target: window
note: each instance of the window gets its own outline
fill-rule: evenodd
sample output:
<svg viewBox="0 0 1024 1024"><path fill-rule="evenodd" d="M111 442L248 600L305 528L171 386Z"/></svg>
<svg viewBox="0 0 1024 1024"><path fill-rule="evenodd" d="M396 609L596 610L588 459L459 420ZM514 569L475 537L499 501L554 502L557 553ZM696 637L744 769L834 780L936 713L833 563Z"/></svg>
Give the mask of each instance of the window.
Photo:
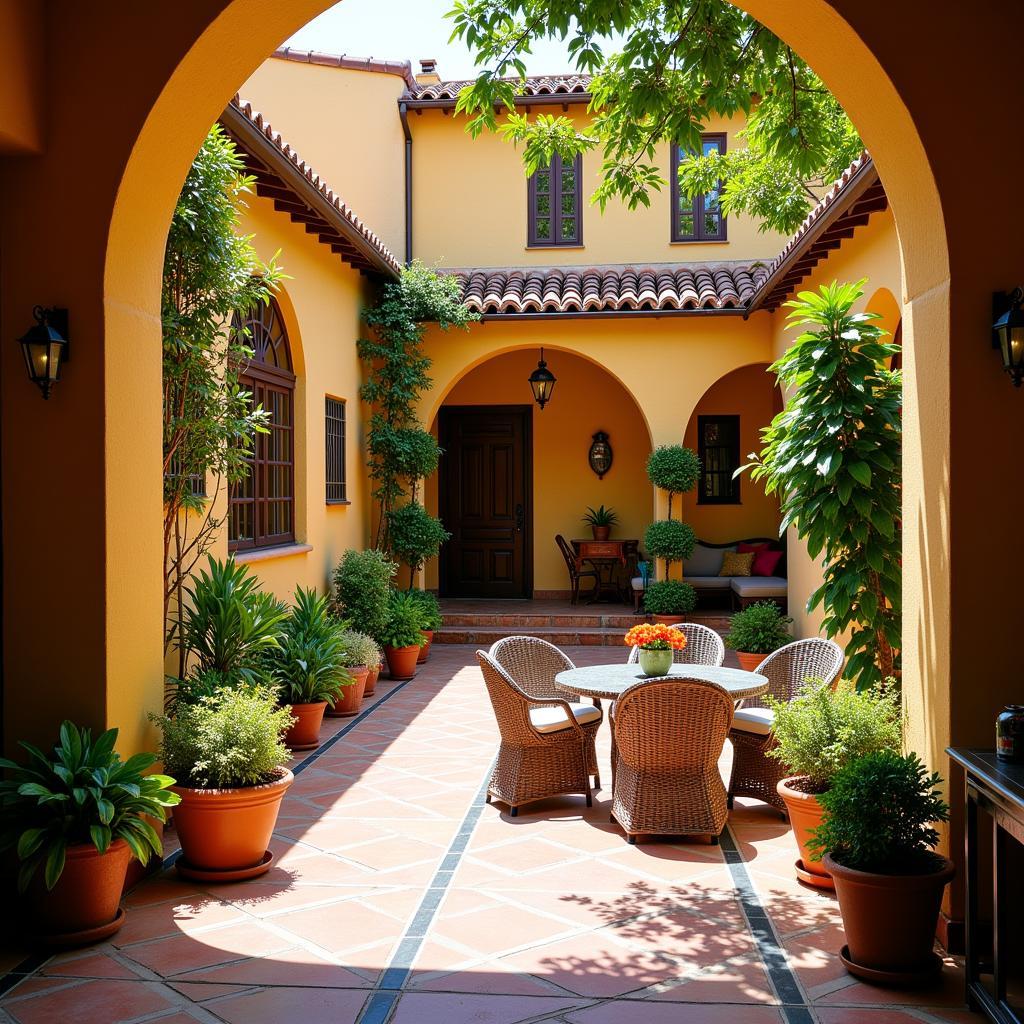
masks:
<svg viewBox="0 0 1024 1024"><path fill-rule="evenodd" d="M327 396L325 402L326 472L326 504L347 503L345 447L346 433L345 414L346 408L345 401Z"/></svg>
<svg viewBox="0 0 1024 1024"><path fill-rule="evenodd" d="M716 189L704 195L698 195L690 202L679 187L678 170L681 162L685 162L689 153L673 143L671 166L672 224L671 238L673 242L692 241L726 241L726 222L720 207L720 190ZM726 151L726 136L723 132L702 135L702 149L704 156L713 151L724 155Z"/></svg>
<svg viewBox="0 0 1024 1024"><path fill-rule="evenodd" d="M528 247L545 247L582 244L581 157L577 156L571 165L565 165L559 156L555 155L549 167L538 169L529 180L528 193Z"/></svg>
<svg viewBox="0 0 1024 1024"><path fill-rule="evenodd" d="M229 508L229 550L240 550L284 544L294 541L294 375L286 330L277 304L272 300L259 306L244 317L234 316L233 327L249 329L247 343L254 353L253 358L240 374L240 385L252 393L252 401L268 413L267 432L256 433L253 451L247 461L251 472L231 486Z"/></svg>
<svg viewBox="0 0 1024 1024"><path fill-rule="evenodd" d="M206 481L205 474L201 473L187 474L187 481L190 493L194 496L203 498L207 497L206 488ZM171 458L169 470L167 476L172 479L178 477L181 473L181 469L180 460L175 456Z"/></svg>
<svg viewBox="0 0 1024 1024"><path fill-rule="evenodd" d="M739 465L739 429L740 417L736 415L721 416L698 416L698 453L702 468L698 494L698 504L740 504L740 481L732 476Z"/></svg>

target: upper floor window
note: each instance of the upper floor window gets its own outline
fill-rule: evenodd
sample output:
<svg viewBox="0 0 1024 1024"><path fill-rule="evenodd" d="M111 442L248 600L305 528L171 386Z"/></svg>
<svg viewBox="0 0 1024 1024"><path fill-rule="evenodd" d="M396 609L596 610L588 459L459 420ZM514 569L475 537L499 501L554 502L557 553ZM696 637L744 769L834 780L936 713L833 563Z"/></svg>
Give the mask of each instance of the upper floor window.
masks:
<svg viewBox="0 0 1024 1024"><path fill-rule="evenodd" d="M325 402L326 504L347 504L346 459L345 455L346 433L346 406L343 400L327 396Z"/></svg>
<svg viewBox="0 0 1024 1024"><path fill-rule="evenodd" d="M244 478L231 486L229 498L229 550L240 550L284 544L294 541L294 398L295 378L286 329L277 303L272 299L268 303L259 305L244 317L234 316L233 327L249 329L247 343L255 354L239 375L240 385L252 393L252 402L268 412L267 432L256 433L253 449L248 459L249 471Z"/></svg>
<svg viewBox="0 0 1024 1024"><path fill-rule="evenodd" d="M698 419L698 453L702 467L697 499L698 504L740 504L740 480L733 475L740 464L740 442L739 429L740 419L739 415L708 416L700 415Z"/></svg>
<svg viewBox="0 0 1024 1024"><path fill-rule="evenodd" d="M689 200L679 187L678 171L680 164L686 161L690 153L674 143L672 147L671 177L672 215L671 236L673 242L694 241L726 241L726 221L721 211L719 188ZM723 132L702 135L702 149L704 156L714 151L723 155L726 151L726 136Z"/></svg>
<svg viewBox="0 0 1024 1024"><path fill-rule="evenodd" d="M570 163L566 163L556 154L548 167L539 169L529 178L528 195L528 245L532 247L577 246L582 245L581 158L580 154Z"/></svg>

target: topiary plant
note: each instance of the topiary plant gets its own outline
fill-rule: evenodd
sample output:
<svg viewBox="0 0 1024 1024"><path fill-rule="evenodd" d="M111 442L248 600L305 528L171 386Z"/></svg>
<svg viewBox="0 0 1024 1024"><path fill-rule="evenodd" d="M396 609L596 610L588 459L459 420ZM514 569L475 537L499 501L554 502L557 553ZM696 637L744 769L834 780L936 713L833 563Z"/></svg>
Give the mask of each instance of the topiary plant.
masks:
<svg viewBox="0 0 1024 1024"><path fill-rule="evenodd" d="M668 518L672 517L672 502L674 494L690 492L696 485L700 475L701 466L699 458L694 451L681 445L662 445L653 450L647 460L647 474L651 482L655 487L668 491Z"/></svg>
<svg viewBox="0 0 1024 1024"><path fill-rule="evenodd" d="M650 584L644 594L644 608L647 613L658 615L680 615L693 611L697 603L697 594L692 586L680 580L662 580Z"/></svg>
<svg viewBox="0 0 1024 1024"><path fill-rule="evenodd" d="M730 649L757 654L769 654L782 647L793 639L788 630L793 621L791 617L784 616L775 601L760 601L752 604L733 615L729 631L724 638L725 645Z"/></svg>
<svg viewBox="0 0 1024 1024"><path fill-rule="evenodd" d="M899 696L894 687L858 691L848 684L839 684L834 690L819 680L807 682L797 695L788 702L766 697L765 702L774 714L773 731L776 743L766 755L780 761L793 775L803 777L802 792L826 793L834 777L848 765L862 757L883 750L898 751L901 744L901 712Z"/></svg>
<svg viewBox="0 0 1024 1024"><path fill-rule="evenodd" d="M891 750L882 750L853 761L835 775L830 789L819 797L827 815L809 843L817 860L826 852L839 864L856 870L888 874L914 874L932 872L942 860L933 850L940 836L932 824L948 821L949 807L941 798L939 774L929 772L916 754L901 755Z"/></svg>
<svg viewBox="0 0 1024 1024"><path fill-rule="evenodd" d="M451 536L444 528L439 519L433 516L418 502L413 501L388 513L388 526L391 549L394 555L409 566L410 574L409 584L412 588L415 574L428 559L437 555L441 546Z"/></svg>
<svg viewBox="0 0 1024 1024"><path fill-rule="evenodd" d="M335 598L339 611L354 629L378 639L388 617L388 605L392 581L398 570L397 564L381 551L375 550L347 550L334 573Z"/></svg>
<svg viewBox="0 0 1024 1024"><path fill-rule="evenodd" d="M691 556L696 542L696 535L692 527L685 523L673 520L662 520L650 524L645 532L644 545L651 557L664 559L667 579L671 562L685 560Z"/></svg>

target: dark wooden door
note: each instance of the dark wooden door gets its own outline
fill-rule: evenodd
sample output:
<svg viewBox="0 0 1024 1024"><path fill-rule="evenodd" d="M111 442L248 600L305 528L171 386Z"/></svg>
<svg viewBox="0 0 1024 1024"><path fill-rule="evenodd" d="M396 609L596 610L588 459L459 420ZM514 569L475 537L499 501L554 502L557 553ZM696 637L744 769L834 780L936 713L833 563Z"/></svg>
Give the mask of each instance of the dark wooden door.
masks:
<svg viewBox="0 0 1024 1024"><path fill-rule="evenodd" d="M530 507L531 455L531 406L457 407L442 407L439 419L439 441L442 448L439 482L439 511L445 526L453 537L443 546L440 567L441 595L455 597L506 598L530 597L532 592L532 511Z"/></svg>

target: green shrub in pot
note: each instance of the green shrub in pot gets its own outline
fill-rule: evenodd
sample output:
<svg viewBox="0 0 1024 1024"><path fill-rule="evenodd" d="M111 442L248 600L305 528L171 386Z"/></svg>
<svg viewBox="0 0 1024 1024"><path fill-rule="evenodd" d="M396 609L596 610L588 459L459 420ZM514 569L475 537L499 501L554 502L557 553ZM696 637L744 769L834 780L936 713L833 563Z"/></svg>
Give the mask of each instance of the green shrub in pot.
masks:
<svg viewBox="0 0 1024 1024"><path fill-rule="evenodd" d="M649 524L644 537L644 547L652 558L662 558L668 564L691 557L696 541L696 535L691 525L675 520L661 520Z"/></svg>
<svg viewBox="0 0 1024 1024"><path fill-rule="evenodd" d="M392 648L419 647L425 644L426 640L422 633L424 620L421 603L407 591L392 591L389 601L388 619L379 639L383 646Z"/></svg>
<svg viewBox="0 0 1024 1024"><path fill-rule="evenodd" d="M412 588L416 573L429 559L438 555L441 547L451 536L438 518L432 515L418 501L414 500L387 513L390 549L398 559L409 567L409 584Z"/></svg>
<svg viewBox="0 0 1024 1024"><path fill-rule="evenodd" d="M754 654L767 655L791 642L793 638L788 630L793 621L791 617L783 615L779 607L774 601L767 600L753 603L732 616L728 633L724 637L725 646L733 650Z"/></svg>
<svg viewBox="0 0 1024 1024"><path fill-rule="evenodd" d="M697 601L696 591L691 585L679 580L662 580L649 584L644 594L644 608L647 613L654 615L674 616L689 613L696 607Z"/></svg>
<svg viewBox="0 0 1024 1024"><path fill-rule="evenodd" d="M381 551L375 550L356 551L351 549L346 551L334 573L335 600L339 613L352 628L379 640L381 632L387 620L389 599L392 581L398 570L397 564Z"/></svg>
<svg viewBox="0 0 1024 1024"><path fill-rule="evenodd" d="M422 630L435 631L439 629L443 623L440 604L436 595L429 591L423 590L412 590L406 592L420 608Z"/></svg>
<svg viewBox="0 0 1024 1024"><path fill-rule="evenodd" d="M343 663L346 668L353 668L364 666L371 668L378 666L381 662L381 649L375 640L366 634L352 630L345 630L341 636L341 643L343 651Z"/></svg>

